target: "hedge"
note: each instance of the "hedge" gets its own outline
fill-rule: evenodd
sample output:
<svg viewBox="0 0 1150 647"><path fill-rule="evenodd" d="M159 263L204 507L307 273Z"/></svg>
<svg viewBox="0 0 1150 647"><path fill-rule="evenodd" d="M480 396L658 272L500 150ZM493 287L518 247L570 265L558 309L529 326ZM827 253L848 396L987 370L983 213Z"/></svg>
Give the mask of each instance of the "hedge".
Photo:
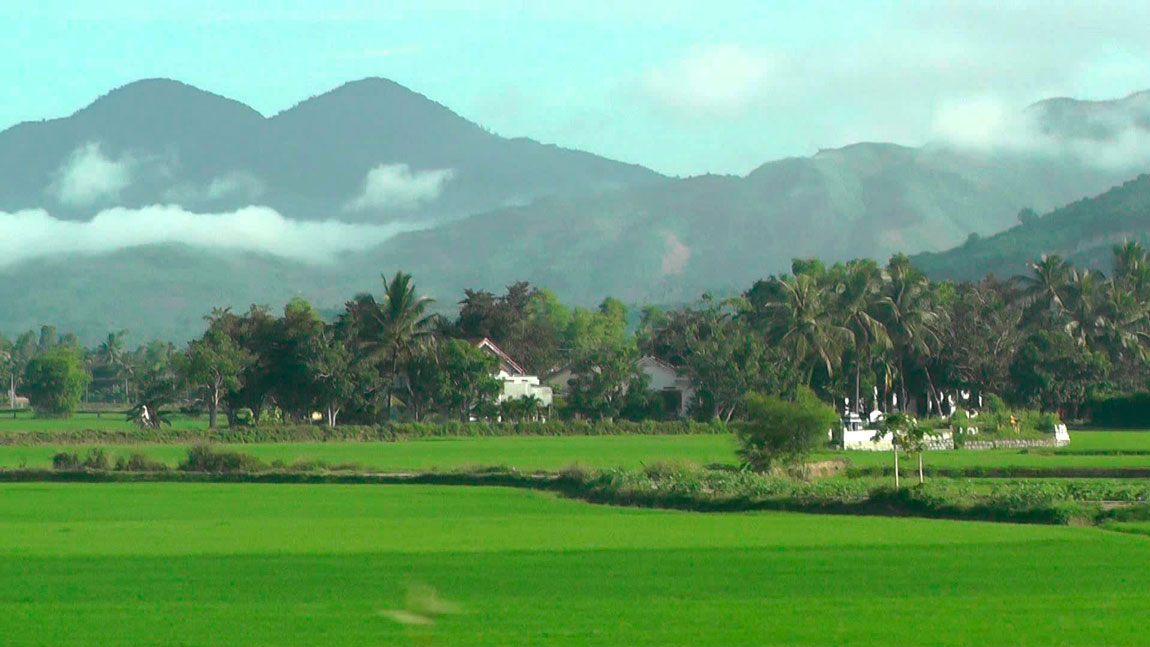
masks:
<svg viewBox="0 0 1150 647"><path fill-rule="evenodd" d="M498 423L494 422L403 423L369 426L276 425L226 428L214 431L177 429L95 430L34 431L0 434L0 445L143 444L234 443L319 442L389 442L426 438L464 437L554 436L658 435L715 434L727 433L727 427L720 422L671 421L621 421L553 420L545 422Z"/></svg>

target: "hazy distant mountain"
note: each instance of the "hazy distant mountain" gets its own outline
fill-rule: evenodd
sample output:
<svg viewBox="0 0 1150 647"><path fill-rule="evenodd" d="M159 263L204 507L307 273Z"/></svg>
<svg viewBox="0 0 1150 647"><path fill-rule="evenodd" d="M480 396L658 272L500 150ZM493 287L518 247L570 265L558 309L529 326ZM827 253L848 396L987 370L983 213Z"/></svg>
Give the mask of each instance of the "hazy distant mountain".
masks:
<svg viewBox="0 0 1150 647"><path fill-rule="evenodd" d="M0 212L41 206L53 215L85 220L102 207L179 203L192 212L222 212L253 204L270 206L292 219L373 222L445 218L437 226L335 254L336 262L316 262L305 235L305 254L288 257L175 244L97 247L110 252L57 254L0 267L0 331L10 333L50 321L93 341L110 329L129 328L137 339L157 334L179 339L196 333L211 306L277 305L298 294L323 307L336 306L360 290L377 289L379 272L403 268L445 306L456 302L465 286L495 289L521 278L552 288L567 302L590 305L609 295L633 302L687 302L705 291L732 294L764 275L784 271L795 256L818 256L828 260L948 249L975 234L986 237L1014 225L1023 207L1045 212L1087 195L1096 195L1147 169L1141 140L1150 130L1150 93L1106 103L1058 99L1037 103L998 133L1004 145L937 144L916 148L869 142L765 164L744 177L708 176L671 180L646 169L526 140L500 138L395 83L376 79L351 83L270 118L232 101L170 81L144 81L116 90L70 118L20 125L0 133ZM1017 267L1032 253L1022 255L976 265L970 276ZM959 276L967 259L956 252L932 266L944 275ZM1142 226L1126 222L1103 242Z"/></svg>
<svg viewBox="0 0 1150 647"><path fill-rule="evenodd" d="M115 90L67 118L20 124L0 133L0 212L42 207L57 217L85 219L102 207L177 203L192 211L231 210L252 204L268 205L290 218L371 221L459 216L555 194L580 196L664 179L648 169L529 140L501 138L419 94L384 79L367 79L347 84L269 118L240 103L174 81L157 79L136 82ZM371 171L384 167L372 194L363 199Z"/></svg>
<svg viewBox="0 0 1150 647"><path fill-rule="evenodd" d="M1058 254L1080 266L1111 271L1113 245L1128 239L1146 242L1150 233L1150 176L1143 175L1096 197L1079 201L988 238L972 238L962 246L940 253L924 253L913 258L914 263L933 277L960 280L977 280L990 273L1002 278L1028 273L1026 263L1045 254Z"/></svg>
<svg viewBox="0 0 1150 647"><path fill-rule="evenodd" d="M1013 225L1021 208L1049 209L1085 195L1099 193L1128 176L1061 159L965 153L942 147L909 148L886 144L862 144L763 165L745 177L706 176L579 199L549 199L481 215L440 228L398 236L381 247L377 262L407 268L443 287L467 285L499 286L521 277L551 287L568 298L588 303L608 294L630 301L689 301L705 291L743 290L757 278L787 270L792 257L815 256L832 261L865 256L884 259L894 252L944 249L962 242L971 233L989 234Z"/></svg>

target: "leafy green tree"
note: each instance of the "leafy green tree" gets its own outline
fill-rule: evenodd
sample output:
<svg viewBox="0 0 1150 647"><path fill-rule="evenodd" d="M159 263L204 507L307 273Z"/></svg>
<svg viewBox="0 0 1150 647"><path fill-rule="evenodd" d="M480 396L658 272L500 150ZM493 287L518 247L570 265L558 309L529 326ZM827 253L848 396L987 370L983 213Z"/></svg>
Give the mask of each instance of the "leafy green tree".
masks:
<svg viewBox="0 0 1150 647"><path fill-rule="evenodd" d="M25 369L24 380L24 391L38 417L69 417L76 409L91 378L78 354L72 349L61 347L53 347L29 361Z"/></svg>
<svg viewBox="0 0 1150 647"><path fill-rule="evenodd" d="M895 490L900 488L900 479L899 456L900 452L915 453L918 457L918 469L919 483L923 483L923 454L925 450L927 438L931 431L930 427L920 422L910 414L897 412L887 414L873 439L876 443L889 435L894 459L894 468Z"/></svg>
<svg viewBox="0 0 1150 647"><path fill-rule="evenodd" d="M216 429L218 413L228 393L239 389L244 372L254 361L252 355L237 344L230 336L219 330L209 329L202 338L189 343L185 352L173 358L177 372L184 384L197 391L208 409L210 429Z"/></svg>
<svg viewBox="0 0 1150 647"><path fill-rule="evenodd" d="M441 372L442 379L438 397L445 407L454 412L463 423L469 421L472 411L494 400L500 392L502 387L500 381L494 377L498 364L496 358L462 340L448 340L438 346L438 362Z"/></svg>
<svg viewBox="0 0 1150 647"><path fill-rule="evenodd" d="M808 271L794 276L772 279L769 291L770 299L763 304L768 340L781 348L793 359L796 369L804 376L803 383L810 387L816 370L821 367L828 377L833 376L845 349L853 343L852 332L836 320L829 292L820 285L815 270L821 269L821 264L813 267L802 265L798 268Z"/></svg>
<svg viewBox="0 0 1150 647"><path fill-rule="evenodd" d="M1076 418L1081 403L1085 401L1092 388L1100 383L1109 368L1109 360L1101 353L1093 352L1063 332L1042 330L1037 330L1028 337L1018 352L1011 366L1011 376L1015 386L1014 399L1021 404L1038 407L1046 411L1066 411Z"/></svg>
<svg viewBox="0 0 1150 647"><path fill-rule="evenodd" d="M793 401L753 392L744 396L745 421L735 423L735 429L740 445L737 455L753 469L763 472L778 463L787 464L799 462L826 442L829 432L838 422L838 416L833 408L819 400L811 390L800 386Z"/></svg>
<svg viewBox="0 0 1150 647"><path fill-rule="evenodd" d="M646 376L636 367L637 353L634 345L618 342L605 341L601 345L580 349L571 366L573 376L569 382L569 407L573 412L595 419L614 419L619 416L627 404L628 389L645 389Z"/></svg>

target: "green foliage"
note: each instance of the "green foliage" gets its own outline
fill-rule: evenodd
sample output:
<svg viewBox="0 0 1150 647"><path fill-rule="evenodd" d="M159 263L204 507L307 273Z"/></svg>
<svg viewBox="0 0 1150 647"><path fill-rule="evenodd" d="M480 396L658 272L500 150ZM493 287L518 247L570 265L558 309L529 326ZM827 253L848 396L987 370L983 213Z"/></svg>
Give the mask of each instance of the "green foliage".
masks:
<svg viewBox="0 0 1150 647"><path fill-rule="evenodd" d="M755 470L762 471L777 463L793 463L801 460L821 446L826 442L828 431L839 423L838 415L832 408L819 400L809 389L799 388L794 401L787 401L777 397L751 393L744 398L746 421L733 425L741 445L738 456Z"/></svg>
<svg viewBox="0 0 1150 647"><path fill-rule="evenodd" d="M55 347L30 360L25 369L23 381L24 391L37 415L43 417L68 417L75 411L91 378L90 374L86 371L80 358L74 350L62 347Z"/></svg>
<svg viewBox="0 0 1150 647"><path fill-rule="evenodd" d="M189 472L202 472L223 474L238 473L252 473L265 470L266 466L260 459L245 453L230 451L218 451L206 445L198 445L189 449L186 459L180 463L178 470Z"/></svg>

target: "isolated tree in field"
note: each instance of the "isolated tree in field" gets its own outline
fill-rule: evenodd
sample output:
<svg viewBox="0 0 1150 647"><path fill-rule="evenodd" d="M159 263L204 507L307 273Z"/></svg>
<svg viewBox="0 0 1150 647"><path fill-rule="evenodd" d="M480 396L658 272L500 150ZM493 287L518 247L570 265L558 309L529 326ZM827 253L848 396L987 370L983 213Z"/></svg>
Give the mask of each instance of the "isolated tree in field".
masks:
<svg viewBox="0 0 1150 647"><path fill-rule="evenodd" d="M763 471L779 463L786 464L799 462L827 441L829 431L840 422L834 409L817 398L811 390L800 386L793 401L757 393L749 393L744 399L746 421L737 423L735 429L740 445L738 454L752 469Z"/></svg>
<svg viewBox="0 0 1150 647"><path fill-rule="evenodd" d="M190 342L185 352L175 358L177 372L184 383L199 392L208 409L210 429L216 429L218 412L227 392L239 388L243 370L252 363L253 359L249 353L240 347L227 335L217 330L209 330L203 338Z"/></svg>
<svg viewBox="0 0 1150 647"><path fill-rule="evenodd" d="M70 348L56 347L30 360L25 368L24 379L24 391L38 417L68 417L75 411L91 378L78 354Z"/></svg>
<svg viewBox="0 0 1150 647"><path fill-rule="evenodd" d="M903 413L891 413L886 416L880 428L872 440L877 442L883 439L886 434L890 435L894 465L895 490L900 487L899 459L899 453L904 452L917 454L919 483L923 482L924 478L923 467L923 454L925 450L927 438L931 431L929 426L921 423L913 416Z"/></svg>

